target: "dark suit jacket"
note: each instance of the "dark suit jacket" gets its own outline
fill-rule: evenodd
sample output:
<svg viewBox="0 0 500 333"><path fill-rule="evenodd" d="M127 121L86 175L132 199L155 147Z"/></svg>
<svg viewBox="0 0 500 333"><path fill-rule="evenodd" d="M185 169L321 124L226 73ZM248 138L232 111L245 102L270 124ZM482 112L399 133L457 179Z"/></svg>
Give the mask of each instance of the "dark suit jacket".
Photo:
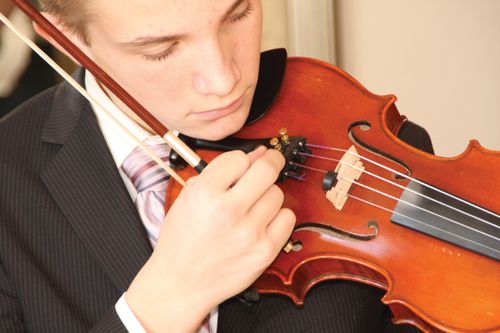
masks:
<svg viewBox="0 0 500 333"><path fill-rule="evenodd" d="M124 185L89 104L65 83L47 91L29 101L0 122L0 332L78 332L91 331L102 332L125 331L114 309L115 304L152 252L147 236L133 203ZM328 282L318 286L311 291L303 308L297 308L289 300L279 296L263 296L260 301L248 305L234 297L220 306L219 321L219 332L370 332L370 333L395 330L388 322L389 310L379 301L383 293L371 287L349 282ZM431 145L425 132L413 125L407 125L402 133L421 146ZM398 326L397 332L411 332L413 328ZM83 71L78 78L83 83Z"/></svg>

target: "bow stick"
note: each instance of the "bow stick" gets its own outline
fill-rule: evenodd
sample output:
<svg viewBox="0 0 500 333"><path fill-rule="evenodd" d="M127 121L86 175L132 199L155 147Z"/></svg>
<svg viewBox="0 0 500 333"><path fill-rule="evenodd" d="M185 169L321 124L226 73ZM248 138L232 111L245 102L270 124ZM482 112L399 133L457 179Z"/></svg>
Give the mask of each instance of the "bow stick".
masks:
<svg viewBox="0 0 500 333"><path fill-rule="evenodd" d="M159 165L170 175L183 186L185 185L185 181L169 166L150 149L124 126L121 122L99 102L87 92L83 86L81 85L66 72L61 67L33 42L25 35L18 30L4 15L0 13L0 21L2 22L47 63L84 97L92 104L99 109L104 112L135 142L140 146L143 151Z"/></svg>

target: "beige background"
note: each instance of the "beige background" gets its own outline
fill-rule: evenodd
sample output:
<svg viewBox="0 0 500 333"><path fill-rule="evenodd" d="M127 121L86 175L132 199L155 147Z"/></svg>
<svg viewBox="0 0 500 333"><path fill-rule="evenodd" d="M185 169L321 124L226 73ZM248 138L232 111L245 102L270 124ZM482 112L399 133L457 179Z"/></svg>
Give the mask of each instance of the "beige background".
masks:
<svg viewBox="0 0 500 333"><path fill-rule="evenodd" d="M262 4L264 13L264 23L263 28L262 49L265 50L280 47L288 48L289 46L288 40L287 15L287 0L262 0Z"/></svg>
<svg viewBox="0 0 500 333"><path fill-rule="evenodd" d="M478 138L482 145L500 151L500 37L500 0L333 0L334 34L330 41L335 47L335 56L329 59L350 73L372 91L380 94L393 93L397 95L399 111L426 128L432 136L437 154L445 156L453 156L463 152L469 138ZM290 7L300 5L302 1L311 1L312 6L324 0L263 0L265 21L264 28L263 49L283 46L289 48L291 54L303 55L307 51L294 49L290 42L295 36L291 28L297 20L289 11ZM326 13L318 11L309 22L325 22L317 18ZM318 41L321 47L328 48L323 41ZM302 37L314 40L315 36Z"/></svg>

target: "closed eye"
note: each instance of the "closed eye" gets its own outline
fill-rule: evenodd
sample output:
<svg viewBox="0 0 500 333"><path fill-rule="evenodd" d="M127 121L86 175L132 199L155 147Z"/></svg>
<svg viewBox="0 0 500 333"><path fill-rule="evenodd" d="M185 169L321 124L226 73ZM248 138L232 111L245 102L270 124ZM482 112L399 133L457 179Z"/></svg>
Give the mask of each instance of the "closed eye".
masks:
<svg viewBox="0 0 500 333"><path fill-rule="evenodd" d="M243 12L233 14L227 17L228 22L232 23L240 21L246 18L252 13L253 9L253 7L251 3L248 3L248 5L245 10L241 11Z"/></svg>
<svg viewBox="0 0 500 333"><path fill-rule="evenodd" d="M178 41L176 41L170 45L165 51L155 54L143 54L143 56L146 60L151 61L161 61L166 59L173 54L179 45L181 43Z"/></svg>

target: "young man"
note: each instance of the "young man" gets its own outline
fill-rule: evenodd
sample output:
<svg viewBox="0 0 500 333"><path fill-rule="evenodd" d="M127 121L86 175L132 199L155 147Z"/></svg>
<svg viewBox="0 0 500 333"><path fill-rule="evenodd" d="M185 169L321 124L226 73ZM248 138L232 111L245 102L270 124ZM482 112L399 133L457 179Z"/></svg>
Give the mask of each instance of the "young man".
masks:
<svg viewBox="0 0 500 333"><path fill-rule="evenodd" d="M0 123L0 205L0 331L60 332L101 331L195 332L204 326L208 314L210 330L220 332L349 332L416 331L412 328L388 324L388 310L380 302L381 292L370 287L347 282L328 282L313 289L302 309L280 296L262 296L258 302L245 302L235 296L247 288L275 258L290 235L295 221L294 213L282 207L283 193L274 183L285 161L277 151L259 149L247 155L240 152L225 153L209 164L202 174L191 180L165 217L159 234L147 233L134 205L137 190L120 168L135 145L110 123L106 115L93 107L65 83L32 99ZM47 17L166 126L193 137L216 140L238 131L248 116L257 83L260 54L261 6L259 0L191 0L69 1L42 1ZM129 129L146 141L151 136L147 126L84 70L75 74L94 97L123 119ZM131 118L120 116L116 104Z"/></svg>

